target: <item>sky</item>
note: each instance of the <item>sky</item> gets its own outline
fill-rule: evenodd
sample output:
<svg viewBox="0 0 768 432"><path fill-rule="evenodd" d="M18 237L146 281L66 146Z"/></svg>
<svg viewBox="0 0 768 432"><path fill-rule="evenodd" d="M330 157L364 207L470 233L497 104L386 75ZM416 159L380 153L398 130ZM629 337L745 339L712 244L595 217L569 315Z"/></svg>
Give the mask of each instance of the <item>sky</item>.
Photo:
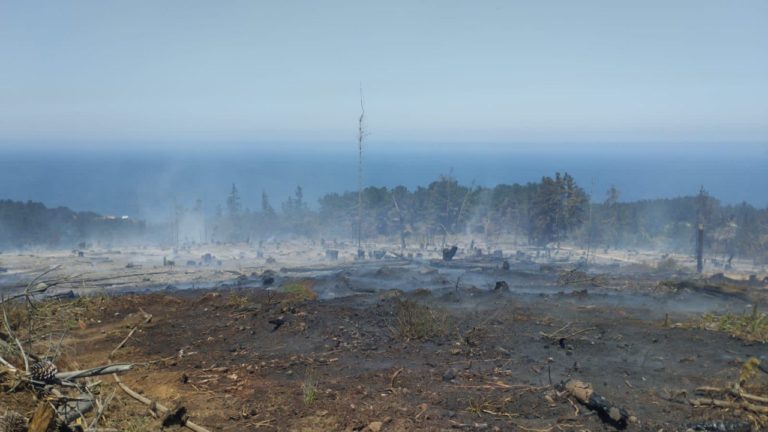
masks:
<svg viewBox="0 0 768 432"><path fill-rule="evenodd" d="M8 151L37 146L119 148L130 146L167 149L217 146L232 143L274 147L298 145L331 148L353 144L360 110L359 91L362 84L370 142L410 150L421 145L483 143L504 147L518 143L671 143L768 143L768 0L649 0L629 2L581 0L501 1L204 1L190 0L70 1L0 0L0 150Z"/></svg>

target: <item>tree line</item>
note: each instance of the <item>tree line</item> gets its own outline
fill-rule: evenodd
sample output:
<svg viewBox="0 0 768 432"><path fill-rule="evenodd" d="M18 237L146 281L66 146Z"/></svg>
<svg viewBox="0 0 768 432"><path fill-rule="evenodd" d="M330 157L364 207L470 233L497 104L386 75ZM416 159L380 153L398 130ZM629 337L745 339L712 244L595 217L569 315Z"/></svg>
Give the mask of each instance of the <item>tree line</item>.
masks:
<svg viewBox="0 0 768 432"><path fill-rule="evenodd" d="M30 201L25 202L9 200L0 200L0 248L22 248L30 246L65 247L73 247L82 242L99 241L105 243L121 243L128 238L135 238L144 234L146 230L146 223L137 220L106 217L90 211L76 212L66 207L48 208L42 203Z"/></svg>
<svg viewBox="0 0 768 432"><path fill-rule="evenodd" d="M591 248L610 249L622 247L662 249L681 252L691 252L696 225L703 224L707 249L726 258L740 257L768 261L768 209L759 209L749 204L725 205L702 189L693 196L622 202L618 188L610 187L602 200L591 199L568 173L555 173L536 182L488 187L461 184L452 176L442 176L429 184L411 190L404 186L363 188L362 195L363 207L361 229L365 239L389 238L403 245L440 245L448 243L451 235L468 234L490 238L511 235L530 245L556 247L563 242ZM315 210L305 203L301 186L275 211L267 194L262 192L261 209L257 211L243 210L239 203L239 192L234 184L227 198L227 212L219 212L211 222L215 228L214 241L252 241L283 235L351 239L357 234L358 223L358 192L329 193L319 199Z"/></svg>
<svg viewBox="0 0 768 432"><path fill-rule="evenodd" d="M693 196L624 202L617 188L611 186L602 199L590 198L569 173L557 173L526 184L501 184L491 187L461 184L452 176L441 176L429 184L411 189L401 185L393 188L369 186L362 190L362 221L358 217L358 192L328 193L319 199L316 206L309 206L300 187L278 205L274 205L267 192L261 191L260 208L253 210L243 207L240 190L233 184L220 206L208 215L199 199L192 208L175 206L175 221L162 225L148 225L139 221L106 218L92 212L75 212L64 207L47 208L41 203L0 200L0 247L22 247L32 245L67 246L91 239L107 242L130 238L180 245L186 241L205 242L257 242L290 236L347 240L355 238L359 227L365 240L386 239L404 246L449 244L453 235L466 234L487 240L509 235L523 243L543 247L555 247L564 242L592 249L648 248L691 253L697 224L705 227L705 249L728 260L738 257L768 262L768 208L759 209L747 203L725 205L702 189Z"/></svg>

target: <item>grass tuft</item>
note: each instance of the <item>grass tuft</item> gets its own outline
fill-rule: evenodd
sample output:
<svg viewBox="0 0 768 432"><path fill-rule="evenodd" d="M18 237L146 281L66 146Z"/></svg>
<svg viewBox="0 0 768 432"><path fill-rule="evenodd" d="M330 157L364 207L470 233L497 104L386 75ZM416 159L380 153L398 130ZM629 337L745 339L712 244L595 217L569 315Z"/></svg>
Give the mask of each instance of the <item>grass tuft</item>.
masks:
<svg viewBox="0 0 768 432"><path fill-rule="evenodd" d="M726 332L738 338L750 341L755 341L768 342L768 314L759 312L755 304L751 312L742 314L728 313L720 315L716 314L705 314L702 318L701 326L709 330Z"/></svg>
<svg viewBox="0 0 768 432"><path fill-rule="evenodd" d="M318 391L317 384L317 380L316 373L314 369L308 368L306 374L305 379L302 385L303 395L303 401L305 405L309 405L313 404L316 400Z"/></svg>
<svg viewBox="0 0 768 432"><path fill-rule="evenodd" d="M303 301L311 301L317 299L317 294L313 291L314 281L308 279L295 282L292 282L282 286L282 291L287 294L288 294L291 300L300 302Z"/></svg>
<svg viewBox="0 0 768 432"><path fill-rule="evenodd" d="M434 309L422 304L417 303L413 301L396 299L395 310L395 324L394 332L397 337L404 340L425 340L447 336L450 331L450 320L448 314L443 311Z"/></svg>

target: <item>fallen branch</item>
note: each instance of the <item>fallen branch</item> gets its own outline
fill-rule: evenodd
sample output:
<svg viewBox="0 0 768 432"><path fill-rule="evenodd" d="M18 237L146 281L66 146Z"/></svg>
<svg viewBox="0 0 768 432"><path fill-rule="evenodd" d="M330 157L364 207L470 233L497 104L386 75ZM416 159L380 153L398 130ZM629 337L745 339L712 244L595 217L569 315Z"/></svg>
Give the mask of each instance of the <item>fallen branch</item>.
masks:
<svg viewBox="0 0 768 432"><path fill-rule="evenodd" d="M10 338L12 338L19 349L24 362L25 372L29 373L29 361L27 356L19 339L15 337L12 331L5 308L4 302L0 306L2 306L3 318L5 327L8 334ZM2 361L6 364L8 362Z"/></svg>
<svg viewBox="0 0 768 432"><path fill-rule="evenodd" d="M768 397L764 397L756 395L751 394L744 391L741 387L737 385L732 386L727 388L709 387L700 387L696 389L697 392L704 393L721 393L728 394L745 399L750 401L759 403L764 404L768 404Z"/></svg>
<svg viewBox="0 0 768 432"><path fill-rule="evenodd" d="M107 407L115 395L117 390L113 390L111 394L107 398L104 402L99 408L99 409L91 423L88 429L90 431L96 430L96 427Z"/></svg>
<svg viewBox="0 0 768 432"><path fill-rule="evenodd" d="M757 414L768 414L768 407L756 405L744 400L738 401L729 401L716 399L702 398L697 398L689 401L694 407L707 406L714 406L722 408L739 409L750 411Z"/></svg>
<svg viewBox="0 0 768 432"><path fill-rule="evenodd" d="M570 339L582 333L589 332L587 331L592 331L598 329L595 327L589 327L591 328L587 328L576 331L563 338L566 339Z"/></svg>
<svg viewBox="0 0 768 432"><path fill-rule="evenodd" d="M121 381L116 373L111 374L119 387L130 396L140 402L163 413L167 413L170 409L161 404L153 401L141 395L133 390ZM210 432L209 430L184 418L183 425L194 432ZM113 353L123 345L134 331L132 330L129 334L113 351ZM146 318L143 324L148 323L153 316L141 310ZM137 325L134 330L139 327Z"/></svg>
<svg viewBox="0 0 768 432"><path fill-rule="evenodd" d="M397 377L402 373L404 369L403 368L399 368L401 369L396 370L391 377L390 384L390 389L394 389Z"/></svg>
<svg viewBox="0 0 768 432"><path fill-rule="evenodd" d="M572 323L568 323L559 329L551 333L540 332L541 336L552 339L556 338L557 335L564 330L568 328L571 324Z"/></svg>
<svg viewBox="0 0 768 432"><path fill-rule="evenodd" d="M129 274L83 279L82 277L85 273L67 276L61 278L42 281L43 286L38 289L30 290L31 284L38 281L40 276L30 283L24 284L8 285L4 287L8 289L25 288L25 292L9 297L5 300L7 302L15 299L45 292L49 288L58 285L68 284L77 285L83 285L87 284L91 285L95 282L100 282L119 279L166 274L171 273L168 271L158 271L154 272L133 273ZM44 273L45 274L56 269L61 266L49 270ZM105 284L99 284L100 286Z"/></svg>
<svg viewBox="0 0 768 432"><path fill-rule="evenodd" d="M119 379L118 374L113 374L113 377L119 386L130 396L140 402L148 406L154 406L159 411L165 413L169 411L169 408L159 403L153 401L143 396L131 389ZM193 431L198 432L210 432L209 430L186 419L184 426Z"/></svg>
<svg viewBox="0 0 768 432"><path fill-rule="evenodd" d="M44 276L49 273L58 269L61 268L61 265L56 265L43 272L40 274L27 284L25 291L27 294L28 298L28 294L31 287Z"/></svg>
<svg viewBox="0 0 768 432"><path fill-rule="evenodd" d="M116 353L120 348L122 348L138 329L140 326L148 324L152 320L153 316L140 309L140 310L145 317L145 319L142 323L138 324L132 328L128 334L115 348L110 354L109 356L110 360Z"/></svg>
<svg viewBox="0 0 768 432"><path fill-rule="evenodd" d="M59 408L57 412L63 424L67 424L71 423L77 419L84 416L84 414L92 410L94 405L93 399L88 395L82 392L79 397L76 399L69 400L61 406Z"/></svg>
<svg viewBox="0 0 768 432"><path fill-rule="evenodd" d="M735 419L733 420L716 420L694 423L690 423L686 425L687 430L698 431L723 432L751 432L753 428L751 423L744 420Z"/></svg>
<svg viewBox="0 0 768 432"><path fill-rule="evenodd" d="M35 290L30 290L35 283L39 281L42 277L51 272L61 268L61 265L56 265L41 273L28 283L9 286L6 287L7 289L24 288L24 292L19 294L14 295L4 299L0 300L0 303L4 303L12 301L18 298L26 298L28 304L32 305L31 300L31 296L33 295L42 293L46 291L51 287L59 283L62 279L52 281L42 282L35 286Z"/></svg>
<svg viewBox="0 0 768 432"><path fill-rule="evenodd" d="M110 365L106 365L84 370L65 372L60 372L55 375L56 378L63 381L70 381L76 379L95 376L113 374L126 371L132 369L133 364L112 364Z"/></svg>

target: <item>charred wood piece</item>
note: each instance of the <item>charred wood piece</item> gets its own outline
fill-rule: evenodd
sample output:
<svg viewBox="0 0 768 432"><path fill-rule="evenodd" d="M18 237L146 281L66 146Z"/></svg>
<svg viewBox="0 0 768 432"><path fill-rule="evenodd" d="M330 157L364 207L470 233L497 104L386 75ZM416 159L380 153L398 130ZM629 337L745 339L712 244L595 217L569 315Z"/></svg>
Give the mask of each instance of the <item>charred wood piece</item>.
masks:
<svg viewBox="0 0 768 432"><path fill-rule="evenodd" d="M754 429L749 421L735 419L733 420L727 420L707 421L695 423L690 423L686 425L687 431L698 432L750 432Z"/></svg>
<svg viewBox="0 0 768 432"><path fill-rule="evenodd" d="M566 391L578 401L588 408L596 412L601 420L605 423L621 430L625 429L630 422L630 415L625 409L613 405L602 396L595 393L590 384L577 380L567 380L562 382L558 385L558 389L562 391Z"/></svg>
<svg viewBox="0 0 768 432"><path fill-rule="evenodd" d="M442 257L443 261L451 261L454 257L458 250L458 247L454 245L450 248L444 248L442 251Z"/></svg>

